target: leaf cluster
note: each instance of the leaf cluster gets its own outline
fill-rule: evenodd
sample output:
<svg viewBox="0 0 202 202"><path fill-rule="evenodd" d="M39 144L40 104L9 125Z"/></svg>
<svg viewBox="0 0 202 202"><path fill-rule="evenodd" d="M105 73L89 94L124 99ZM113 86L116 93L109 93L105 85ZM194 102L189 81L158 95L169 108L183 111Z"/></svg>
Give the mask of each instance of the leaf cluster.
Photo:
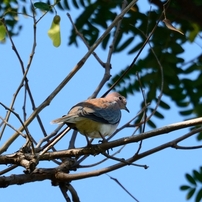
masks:
<svg viewBox="0 0 202 202"><path fill-rule="evenodd" d="M201 166L197 172L197 170L193 170L191 174L186 173L185 175L186 179L187 180L189 184L187 185L183 185L179 188L183 191L185 191L187 192L186 199L188 200L192 198L193 198L193 197L195 193L195 202L197 202L201 201L202 197L202 186L201 188L202 180L202 168Z"/></svg>

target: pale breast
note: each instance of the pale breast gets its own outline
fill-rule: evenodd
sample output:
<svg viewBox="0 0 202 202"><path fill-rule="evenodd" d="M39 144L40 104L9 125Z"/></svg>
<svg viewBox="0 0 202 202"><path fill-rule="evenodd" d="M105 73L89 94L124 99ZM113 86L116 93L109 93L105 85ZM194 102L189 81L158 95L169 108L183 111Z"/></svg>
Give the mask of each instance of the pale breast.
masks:
<svg viewBox="0 0 202 202"><path fill-rule="evenodd" d="M75 126L80 133L89 137L94 138L101 138L100 134L102 134L103 137L112 135L116 129L118 124L118 123L114 125L109 124L105 124L93 121L93 120L83 118L83 119L76 123Z"/></svg>

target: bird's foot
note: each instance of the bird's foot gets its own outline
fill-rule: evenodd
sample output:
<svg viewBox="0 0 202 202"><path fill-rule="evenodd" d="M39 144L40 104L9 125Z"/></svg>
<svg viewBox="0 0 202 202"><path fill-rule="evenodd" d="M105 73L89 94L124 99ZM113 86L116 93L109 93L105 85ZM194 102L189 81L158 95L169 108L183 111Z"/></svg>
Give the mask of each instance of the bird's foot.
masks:
<svg viewBox="0 0 202 202"><path fill-rule="evenodd" d="M104 143L108 142L105 138L101 133L99 133L102 139L102 140L97 141L100 143Z"/></svg>

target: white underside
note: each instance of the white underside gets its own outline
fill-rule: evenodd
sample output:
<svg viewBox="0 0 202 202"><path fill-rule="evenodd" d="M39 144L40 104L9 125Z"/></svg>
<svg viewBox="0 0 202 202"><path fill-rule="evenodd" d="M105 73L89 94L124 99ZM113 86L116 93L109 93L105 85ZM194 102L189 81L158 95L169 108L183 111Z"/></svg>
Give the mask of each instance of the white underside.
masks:
<svg viewBox="0 0 202 202"><path fill-rule="evenodd" d="M118 125L119 124L114 125L106 124L100 124L99 131L94 131L90 133L86 134L83 134L89 136L87 137L96 138L101 138L101 134L100 136L101 133L103 137L112 135L115 131Z"/></svg>

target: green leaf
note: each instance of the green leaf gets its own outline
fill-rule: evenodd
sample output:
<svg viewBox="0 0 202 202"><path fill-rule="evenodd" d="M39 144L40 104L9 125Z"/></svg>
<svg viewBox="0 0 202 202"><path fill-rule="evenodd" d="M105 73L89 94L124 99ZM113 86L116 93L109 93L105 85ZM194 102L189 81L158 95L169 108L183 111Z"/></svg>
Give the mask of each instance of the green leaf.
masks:
<svg viewBox="0 0 202 202"><path fill-rule="evenodd" d="M22 9L23 15L24 13L26 17L27 15L26 6L23 6Z"/></svg>
<svg viewBox="0 0 202 202"><path fill-rule="evenodd" d="M39 9L42 10L49 11L51 7L49 7L51 6L46 3L42 2L37 2L33 4L35 5L34 6Z"/></svg>
<svg viewBox="0 0 202 202"><path fill-rule="evenodd" d="M141 47L142 47L144 42L142 42L136 45L135 46L135 47L131 49L128 53L128 54L132 54L136 52L137 51L139 51Z"/></svg>
<svg viewBox="0 0 202 202"><path fill-rule="evenodd" d="M184 116L189 115L193 113L193 109L189 109L191 110L180 111L179 113Z"/></svg>
<svg viewBox="0 0 202 202"><path fill-rule="evenodd" d="M6 29L4 25L2 25L4 24L0 22L0 41L4 41L6 36Z"/></svg>
<svg viewBox="0 0 202 202"><path fill-rule="evenodd" d="M197 136L197 140L200 140L198 141L202 140L202 132L198 134L200 135Z"/></svg>
<svg viewBox="0 0 202 202"><path fill-rule="evenodd" d="M184 70L185 75L186 74L189 74L197 70L198 68L198 66L195 62L193 63Z"/></svg>
<svg viewBox="0 0 202 202"><path fill-rule="evenodd" d="M156 111L154 115L155 116L161 119L165 118L164 117L162 114L157 111Z"/></svg>
<svg viewBox="0 0 202 202"><path fill-rule="evenodd" d="M68 10L70 10L69 3L68 5L68 0L64 0L64 7Z"/></svg>
<svg viewBox="0 0 202 202"><path fill-rule="evenodd" d="M80 0L80 4L85 8L85 4L84 0Z"/></svg>
<svg viewBox="0 0 202 202"><path fill-rule="evenodd" d="M147 122L150 127L152 128L156 128L156 125L153 123L155 122L153 122L150 120Z"/></svg>
<svg viewBox="0 0 202 202"><path fill-rule="evenodd" d="M194 178L200 182L202 183L202 174L195 170L193 170Z"/></svg>
<svg viewBox="0 0 202 202"><path fill-rule="evenodd" d="M189 106L190 102L186 102L178 101L175 103L180 107L185 107Z"/></svg>
<svg viewBox="0 0 202 202"><path fill-rule="evenodd" d="M62 5L60 1L58 1L57 6L57 7L63 11L64 10Z"/></svg>
<svg viewBox="0 0 202 202"><path fill-rule="evenodd" d="M184 50L182 46L180 44L176 43L172 43L171 47L173 55L174 54L180 54L184 52Z"/></svg>
<svg viewBox="0 0 202 202"><path fill-rule="evenodd" d="M189 199L192 197L195 192L195 190L197 189L194 188L190 189L190 190L187 194L186 198Z"/></svg>
<svg viewBox="0 0 202 202"><path fill-rule="evenodd" d="M115 49L115 52L119 52L123 51L126 47L130 45L134 39L134 37L131 37L129 38L121 45Z"/></svg>
<svg viewBox="0 0 202 202"><path fill-rule="evenodd" d="M94 23L104 28L105 29L109 28L108 27L108 26L107 22L111 19L114 19L116 16L116 14L107 9L103 7L98 8L100 7L98 7L96 13L95 10L96 5L97 4L93 5L94 15L95 16L92 20L91 22L94 24ZM104 20L99 20L102 19Z"/></svg>
<svg viewBox="0 0 202 202"><path fill-rule="evenodd" d="M182 191L190 189L190 186L184 185L183 184L180 188L180 190L184 190Z"/></svg>
<svg viewBox="0 0 202 202"><path fill-rule="evenodd" d="M59 47L61 43L60 28L60 16L56 15L57 16L54 16L50 29L48 31L48 35L51 39L53 43L53 44L55 47Z"/></svg>
<svg viewBox="0 0 202 202"><path fill-rule="evenodd" d="M185 176L186 178L191 184L196 185L195 179L189 174L187 173Z"/></svg>
<svg viewBox="0 0 202 202"><path fill-rule="evenodd" d="M194 23L192 25L193 29L194 30L190 31L190 33L188 37L189 41L192 42L194 41L200 30L200 28L198 24Z"/></svg>
<svg viewBox="0 0 202 202"><path fill-rule="evenodd" d="M170 106L168 104L161 100L159 106L165 109L170 109ZM156 99L155 99L156 101L158 100Z"/></svg>
<svg viewBox="0 0 202 202"><path fill-rule="evenodd" d="M72 0L73 5L78 9L79 9L79 6L76 0Z"/></svg>
<svg viewBox="0 0 202 202"><path fill-rule="evenodd" d="M200 202L202 198L202 187L198 192L196 196L196 197L195 201L198 202Z"/></svg>

